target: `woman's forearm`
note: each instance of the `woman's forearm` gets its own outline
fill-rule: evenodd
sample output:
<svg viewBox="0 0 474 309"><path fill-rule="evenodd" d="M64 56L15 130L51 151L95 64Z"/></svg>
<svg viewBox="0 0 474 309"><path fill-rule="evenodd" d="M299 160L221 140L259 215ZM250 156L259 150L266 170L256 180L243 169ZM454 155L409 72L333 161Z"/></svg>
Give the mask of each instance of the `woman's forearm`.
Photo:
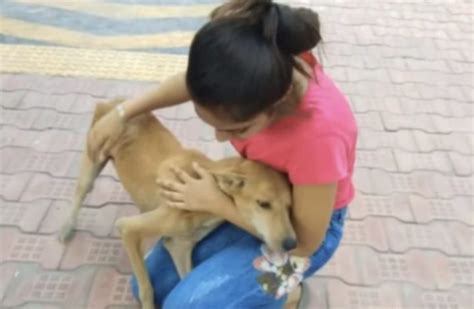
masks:
<svg viewBox="0 0 474 309"><path fill-rule="evenodd" d="M122 104L124 112L124 118L129 119L140 114L154 110L179 104L190 100L190 96L186 86L185 73L182 72L164 81L160 86L137 98L131 99L126 101Z"/></svg>

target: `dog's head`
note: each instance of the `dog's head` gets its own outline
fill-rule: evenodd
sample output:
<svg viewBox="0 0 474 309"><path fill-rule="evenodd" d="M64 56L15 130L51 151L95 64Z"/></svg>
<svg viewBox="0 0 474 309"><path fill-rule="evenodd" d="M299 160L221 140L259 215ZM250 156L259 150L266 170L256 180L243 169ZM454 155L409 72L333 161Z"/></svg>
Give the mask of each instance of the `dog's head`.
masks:
<svg viewBox="0 0 474 309"><path fill-rule="evenodd" d="M283 175L264 165L256 162L245 160L240 160L226 169L212 172L220 189L232 199L240 215L254 226L259 235L269 248L275 251L288 251L296 247L297 244L296 235L290 220L290 209L292 202L290 187L288 182Z"/></svg>

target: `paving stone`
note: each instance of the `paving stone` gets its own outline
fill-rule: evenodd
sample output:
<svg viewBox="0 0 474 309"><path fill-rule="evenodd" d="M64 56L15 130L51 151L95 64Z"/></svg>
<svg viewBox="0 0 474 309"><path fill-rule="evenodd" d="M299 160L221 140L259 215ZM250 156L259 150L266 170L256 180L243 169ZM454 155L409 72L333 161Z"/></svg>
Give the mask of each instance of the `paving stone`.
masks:
<svg viewBox="0 0 474 309"><path fill-rule="evenodd" d="M38 108L51 109L59 111L66 112L70 109L76 98L76 94L55 95L51 95L33 91L29 91L31 92L27 92L18 108L22 110L27 109Z"/></svg>
<svg viewBox="0 0 474 309"><path fill-rule="evenodd" d="M179 119L183 120L187 119L196 118L198 117L195 111L194 106L192 102L187 102L187 103L176 106L176 118L174 119Z"/></svg>
<svg viewBox="0 0 474 309"><path fill-rule="evenodd" d="M75 153L70 151L69 152L53 153L47 153L35 151L30 148L25 148L8 147L0 149L0 157L5 158L5 157L10 158L6 161L2 161L2 169L4 173L15 174L23 172L40 172L47 173L54 176L67 176L67 173L71 166Z"/></svg>
<svg viewBox="0 0 474 309"><path fill-rule="evenodd" d="M130 275L124 275L111 268L102 268L97 274L94 280L88 302L88 307L100 309L103 308L108 308L112 305L117 306L127 306L127 308L139 308L139 304L133 297L131 290L130 279Z"/></svg>
<svg viewBox="0 0 474 309"><path fill-rule="evenodd" d="M440 91L436 88L426 85L415 83L405 83L401 84L396 84L392 86L396 89L392 94L393 95L397 94L404 99L406 98L411 99L430 99L437 96ZM434 90L434 94L430 93L429 95L425 94L429 91L426 90Z"/></svg>
<svg viewBox="0 0 474 309"><path fill-rule="evenodd" d="M20 90L35 89L35 87L41 83L42 77L38 75L20 74L6 74L2 73L1 89L5 91L15 91Z"/></svg>
<svg viewBox="0 0 474 309"><path fill-rule="evenodd" d="M367 245L379 251L388 251L388 239L384 229L383 221L377 218L370 217L372 218L367 218L362 221L347 220L344 227L344 235L341 243L349 245Z"/></svg>
<svg viewBox="0 0 474 309"><path fill-rule="evenodd" d="M460 154L455 152L449 152L449 157L450 161L454 167L454 169L457 175L464 176L468 176L473 174L473 171L474 159L472 155L469 156Z"/></svg>
<svg viewBox="0 0 474 309"><path fill-rule="evenodd" d="M78 94L71 97L71 103L68 109L56 109L57 111L62 112L66 112L80 114L86 114L90 115L89 117L88 124L89 126L92 119L92 115L96 105L99 102L104 102L108 100L105 98L99 98L92 96L89 94Z"/></svg>
<svg viewBox="0 0 474 309"><path fill-rule="evenodd" d="M83 231L87 231L98 237L105 237L111 235L114 228L114 223L117 213L119 207L124 206L110 205L98 208L81 207L76 225L76 230ZM40 227L40 233L56 233L66 221L72 209L73 204L63 201L55 201L50 208Z"/></svg>
<svg viewBox="0 0 474 309"><path fill-rule="evenodd" d="M77 152L76 151L70 170L68 171L67 176L76 179L79 177L80 170L81 168L80 161L82 154L83 153ZM119 178L114 166L113 167L113 162L109 161L101 172L100 175L102 177L110 177L119 182Z"/></svg>
<svg viewBox="0 0 474 309"><path fill-rule="evenodd" d="M214 141L214 130L210 126L203 124L202 120L195 118L191 118L187 120L172 120L162 119L161 121L165 127L166 127L175 135L178 140L182 141L186 140L193 141L197 140L208 141Z"/></svg>
<svg viewBox="0 0 474 309"><path fill-rule="evenodd" d="M356 154L357 157L356 162L356 167L373 168L377 168L389 171L397 171L397 166L393 152L391 149L380 149L378 150L358 150Z"/></svg>
<svg viewBox="0 0 474 309"><path fill-rule="evenodd" d="M114 83L114 81L106 81L98 79L66 77L58 76L49 76L51 77L41 79L41 83L34 85L37 86L31 89L48 94L58 95L58 94L81 93L88 93L95 96L104 96L105 91L107 87Z"/></svg>
<svg viewBox="0 0 474 309"><path fill-rule="evenodd" d="M43 131L21 130L11 126L3 127L3 133L5 134L0 135L0 148L5 146L18 147L29 147L40 152L53 152L70 151L68 150L77 151L82 150L86 140L84 135L69 131L51 130Z"/></svg>
<svg viewBox="0 0 474 309"><path fill-rule="evenodd" d="M334 255L318 272L318 277L337 277L351 284L356 284L361 283L361 279L359 273L359 266L357 263L356 257L354 252L356 247L345 245L340 245Z"/></svg>
<svg viewBox="0 0 474 309"><path fill-rule="evenodd" d="M84 78L77 92L84 93L97 97L109 97L120 96L133 97L141 93L144 93L148 89L149 83L139 82L130 82L124 83L123 81L94 79Z"/></svg>
<svg viewBox="0 0 474 309"><path fill-rule="evenodd" d="M379 131L383 131L384 129L380 115L378 112L368 112L366 113L358 113L354 116L356 116L357 123L359 128L365 128L374 130Z"/></svg>
<svg viewBox="0 0 474 309"><path fill-rule="evenodd" d="M20 174L10 175L0 174L0 195L4 200L13 201L18 200L20 196L25 189L27 184L30 180L31 174L25 173Z"/></svg>
<svg viewBox="0 0 474 309"><path fill-rule="evenodd" d="M358 81L353 83L353 87L355 88L355 94L363 94L367 95L370 94L377 98L382 98L388 96L393 96L401 93L406 95L402 90L402 92L389 81L382 82L376 81ZM418 98L420 96L413 93L413 97ZM413 86L411 92L416 92L416 90ZM412 97L408 95L406 96Z"/></svg>
<svg viewBox="0 0 474 309"><path fill-rule="evenodd" d="M474 192L474 184L471 177L437 177L433 180L435 180L434 185L438 193L438 197L445 198L451 198L455 196L473 196Z"/></svg>
<svg viewBox="0 0 474 309"><path fill-rule="evenodd" d="M452 85L469 85L470 78L469 74L451 74L443 73L431 70L427 71L400 71L392 69L389 72L391 79L395 83L424 83L428 84L441 86Z"/></svg>
<svg viewBox="0 0 474 309"><path fill-rule="evenodd" d="M9 109L0 108L0 125L10 125L22 129L28 129L32 128L32 124L35 122L38 117L38 112L34 110L25 110L25 111Z"/></svg>
<svg viewBox="0 0 474 309"><path fill-rule="evenodd" d="M436 276L434 268L435 262L432 260L443 259L439 254L432 252L409 251L407 254L376 253L368 248L359 247L357 252L358 256L358 267L361 274L361 283L372 286L381 284L383 282L409 282L426 289L432 289L436 288Z"/></svg>
<svg viewBox="0 0 474 309"><path fill-rule="evenodd" d="M75 186L75 181L70 179L58 178L54 178L50 176L43 174L34 174L28 187L25 191L21 198L21 201L33 201L41 199L49 199L72 200L74 194Z"/></svg>
<svg viewBox="0 0 474 309"><path fill-rule="evenodd" d="M67 245L65 253L60 265L60 269L65 270L69 270L74 269L82 265L101 265L114 266L122 273L131 273L131 268L128 257L120 239L103 239L96 238L85 232L77 232L71 242Z"/></svg>
<svg viewBox="0 0 474 309"><path fill-rule="evenodd" d="M434 120L432 115L419 115L415 114L411 115L404 115L389 113L386 112L381 114L383 121L384 128L388 131L396 131L404 129L416 129L429 132L436 133L447 133L452 132L447 128L442 128L438 131L435 127Z"/></svg>
<svg viewBox="0 0 474 309"><path fill-rule="evenodd" d="M4 108L15 108L20 105L22 100L26 93L27 92L23 90L21 91L8 91L10 92L3 91L3 89L0 83L0 88L1 90L0 95L2 99L0 102L0 106Z"/></svg>
<svg viewBox="0 0 474 309"><path fill-rule="evenodd" d="M474 283L474 262L472 258L462 257L450 257L442 260L437 264L438 268L437 277L438 287L441 289L447 289L457 285L468 285L472 286Z"/></svg>
<svg viewBox="0 0 474 309"><path fill-rule="evenodd" d="M450 69L453 73L472 73L473 71L472 65L470 65L464 62L454 61L450 59L446 59L446 62Z"/></svg>
<svg viewBox="0 0 474 309"><path fill-rule="evenodd" d="M86 138L83 134L70 131L60 130L48 130L39 132L33 144L32 148L41 152L52 152L75 151L80 151L84 149Z"/></svg>
<svg viewBox="0 0 474 309"><path fill-rule="evenodd" d="M419 194L424 197L431 198L451 198L458 195L472 196L473 192L472 187L473 185L469 177L458 177L446 176L438 173L421 171L408 174L398 173L389 173L383 170L359 168L355 173L355 178L358 185L358 190L366 194L384 195L396 192Z"/></svg>
<svg viewBox="0 0 474 309"><path fill-rule="evenodd" d="M399 114L409 115L414 113L419 114L434 114L446 117L464 117L473 115L473 110L470 104L465 104L459 103L455 101L446 99L435 98L435 99L426 100L404 99L399 101L400 110L404 111Z"/></svg>
<svg viewBox="0 0 474 309"><path fill-rule="evenodd" d="M99 206L108 203L131 204L132 202L130 195L125 191L122 185L118 182L109 178L98 178L95 184L94 188L86 199L84 204L91 206Z"/></svg>
<svg viewBox="0 0 474 309"><path fill-rule="evenodd" d="M112 83L106 91L105 96L110 98L117 97L132 98L140 95L146 93L150 88L154 87L152 84L148 83L132 81L119 81L117 80ZM88 93L88 89L84 89L83 92Z"/></svg>
<svg viewBox="0 0 474 309"><path fill-rule="evenodd" d="M450 68L446 62L447 61L437 60L433 61L417 59L404 59L408 69L412 71L426 71L435 70L441 72L450 72Z"/></svg>
<svg viewBox="0 0 474 309"><path fill-rule="evenodd" d="M438 250L448 255L459 255L460 253L456 247L449 229L451 223L443 222L432 222L428 224L410 224L404 223L392 218L387 218L382 221L380 220L379 224L385 227L391 251L401 253L415 248L433 250Z"/></svg>
<svg viewBox="0 0 474 309"><path fill-rule="evenodd" d="M11 126L3 126L2 129L2 134L0 134L0 148L7 146L25 147L29 147L33 145L38 135L38 132L34 131L21 130Z"/></svg>
<svg viewBox="0 0 474 309"><path fill-rule="evenodd" d="M71 114L61 113L54 110L43 110L38 113L36 110L37 118L36 120L31 128L39 130L52 129L60 129L71 130L77 132L85 133L89 130L92 119L92 115L88 114Z"/></svg>
<svg viewBox="0 0 474 309"><path fill-rule="evenodd" d="M308 292L305 297L305 302L300 305L304 308L317 308L326 309L330 308L326 298L328 294L326 284L327 286L328 279L321 279L317 275L307 279L305 282L308 290L305 292Z"/></svg>
<svg viewBox="0 0 474 309"><path fill-rule="evenodd" d="M54 199L72 201L74 194L76 180L60 178L55 178L41 174L35 174L31 182L25 193L22 197L21 201L32 201L43 198L50 199ZM86 197L84 204L88 206L100 206L107 203L131 203L130 197L121 184L109 178L99 177L96 181L93 189L90 194Z"/></svg>
<svg viewBox="0 0 474 309"><path fill-rule="evenodd" d="M349 207L349 216L353 219L361 219L372 216L394 217L402 221L409 222L413 222L414 218L410 208L410 204L411 202L406 194L397 193L385 196L367 195L368 194L358 193L354 201Z"/></svg>
<svg viewBox="0 0 474 309"><path fill-rule="evenodd" d="M420 174L400 174L388 173L382 170L372 170L360 168L355 171L355 181L358 185L358 190L366 194L385 195L396 192L409 193L417 193L427 197L435 197L436 193L433 187L433 182L429 173L418 175Z"/></svg>
<svg viewBox="0 0 474 309"><path fill-rule="evenodd" d="M351 81L352 82L365 81L388 82L390 79L388 73L387 75L387 70L381 68L367 69L369 68L360 69L350 68L348 69L347 70L347 80Z"/></svg>
<svg viewBox="0 0 474 309"><path fill-rule="evenodd" d="M358 149L365 150L377 150L381 148L393 148L400 149L406 151L414 152L418 151L413 134L414 131L402 130L404 131L391 132L375 131L364 129L360 129L359 132Z"/></svg>
<svg viewBox="0 0 474 309"><path fill-rule="evenodd" d="M449 118L443 117L436 115L432 115L431 118L434 124L435 129L434 132L445 133L453 133L457 132L466 133L473 133L474 129L471 117L463 117Z"/></svg>
<svg viewBox="0 0 474 309"><path fill-rule="evenodd" d="M393 152L399 171L404 172L411 172L417 170L429 170L441 172L446 173L450 173L452 170L452 166L448 157L448 153L437 151L438 152L422 153L417 153L395 150Z"/></svg>
<svg viewBox="0 0 474 309"><path fill-rule="evenodd" d="M0 172L3 173L9 173L7 172L11 164L15 164L11 162L20 162L24 161L27 156L28 148L19 148L11 147L5 146L7 147L0 148Z"/></svg>
<svg viewBox="0 0 474 309"><path fill-rule="evenodd" d="M334 67L329 67L326 69L326 73L334 79L334 81L339 82L343 82L348 81L348 72L347 74L348 68L344 67L339 67L341 66L336 67L332 66Z"/></svg>
<svg viewBox="0 0 474 309"><path fill-rule="evenodd" d="M386 111L391 113L400 114L404 114L405 109L401 109L400 104L401 106L401 101L406 101L395 97L376 98L368 96L358 95L350 95L351 101L356 114L361 113L366 113L372 111Z"/></svg>
<svg viewBox="0 0 474 309"><path fill-rule="evenodd" d="M426 290L420 288L415 285L405 284L402 286L404 298L404 308L468 308L472 307L473 300L470 288L464 287L457 287L448 291Z"/></svg>
<svg viewBox="0 0 474 309"><path fill-rule="evenodd" d="M1 281L0 279L0 301L5 298L6 293L8 290L9 285L12 279L14 278L18 271L18 265L14 265L13 263L8 263L4 264L0 264L0 275L2 279Z"/></svg>
<svg viewBox="0 0 474 309"><path fill-rule="evenodd" d="M434 220L456 220L470 225L474 225L474 211L472 208L472 203L473 201L471 197L455 197L451 199L429 199L414 195L410 195L410 201L413 213L417 222L424 223Z"/></svg>
<svg viewBox="0 0 474 309"><path fill-rule="evenodd" d="M36 302L41 303L46 302L54 305L56 304L64 308L84 308L93 278L94 274L94 268L83 268L68 272L64 272L49 270L44 270L36 265L30 264L20 264L22 267L18 269L15 277L11 282L8 292L3 301L1 306L10 307L17 307L23 304Z"/></svg>
<svg viewBox="0 0 474 309"><path fill-rule="evenodd" d="M460 255L467 256L474 256L474 228L458 222L449 222L449 224L445 224L450 234L452 242L459 252Z"/></svg>
<svg viewBox="0 0 474 309"><path fill-rule="evenodd" d="M0 200L0 226L14 226L20 228L24 232L36 232L50 205L50 201L46 200L42 200L28 203L14 202Z"/></svg>
<svg viewBox="0 0 474 309"><path fill-rule="evenodd" d="M330 280L328 284L329 307L332 308L389 308L403 308L400 287L395 284L385 284L379 287L366 287L349 285L337 280Z"/></svg>
<svg viewBox="0 0 474 309"><path fill-rule="evenodd" d="M43 303L45 302L39 303L34 302L30 302L20 307L17 308L26 309L34 309L38 308L45 309L59 309L63 308L59 305L55 305L50 303Z"/></svg>
<svg viewBox="0 0 474 309"><path fill-rule="evenodd" d="M59 265L63 252L63 247L56 238L48 235L22 234L18 229L10 227L0 227L1 232L0 236L2 245L2 250L0 253L0 263L15 261L39 263L44 269L56 269Z"/></svg>

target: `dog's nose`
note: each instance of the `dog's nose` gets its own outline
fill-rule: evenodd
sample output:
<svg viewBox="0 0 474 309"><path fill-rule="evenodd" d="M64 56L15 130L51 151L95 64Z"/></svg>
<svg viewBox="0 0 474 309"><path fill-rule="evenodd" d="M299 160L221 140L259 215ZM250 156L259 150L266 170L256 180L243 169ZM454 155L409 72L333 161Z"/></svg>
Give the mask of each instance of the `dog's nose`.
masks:
<svg viewBox="0 0 474 309"><path fill-rule="evenodd" d="M297 240L294 238L286 238L283 242L283 248L285 251L289 251L296 248L297 244Z"/></svg>

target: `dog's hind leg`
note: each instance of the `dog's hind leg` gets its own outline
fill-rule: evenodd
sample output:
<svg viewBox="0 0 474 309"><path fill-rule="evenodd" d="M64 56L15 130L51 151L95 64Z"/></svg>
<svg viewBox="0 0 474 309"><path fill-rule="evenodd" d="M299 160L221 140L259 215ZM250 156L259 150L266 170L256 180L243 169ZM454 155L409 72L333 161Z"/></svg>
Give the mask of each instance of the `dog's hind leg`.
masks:
<svg viewBox="0 0 474 309"><path fill-rule="evenodd" d="M90 159L85 150L82 155L80 169L80 174L77 181L75 190L75 194L73 200L73 208L71 212L59 231L58 238L61 242L66 242L73 236L74 230L79 212L81 206L88 192L92 189L94 181L105 165L108 160L100 161L102 162L95 163Z"/></svg>

